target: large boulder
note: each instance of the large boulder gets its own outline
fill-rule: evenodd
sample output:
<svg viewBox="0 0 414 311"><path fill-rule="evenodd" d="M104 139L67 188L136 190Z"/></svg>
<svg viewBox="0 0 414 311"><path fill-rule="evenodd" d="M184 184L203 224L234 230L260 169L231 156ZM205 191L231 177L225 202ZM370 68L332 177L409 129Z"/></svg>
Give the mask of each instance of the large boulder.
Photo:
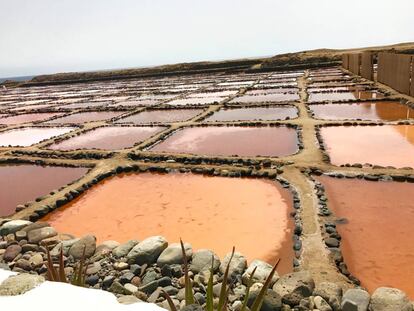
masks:
<svg viewBox="0 0 414 311"><path fill-rule="evenodd" d="M247 261L245 257L240 253L239 252L235 252L233 257L230 263L229 270L229 276L238 274L241 275L245 270L247 265ZM230 261L231 253L228 253L224 258L220 266L220 272L224 273L229 262Z"/></svg>
<svg viewBox="0 0 414 311"><path fill-rule="evenodd" d="M246 285L248 285L248 282L253 271L256 268L252 281L255 283L259 282L260 283L264 283L270 274L272 270L273 267L269 264L263 261L259 260L256 259L251 262L247 269L242 276L243 282ZM277 272L276 271L272 279L270 286L274 284L279 278L279 276Z"/></svg>
<svg viewBox="0 0 414 311"><path fill-rule="evenodd" d="M145 263L151 264L157 261L158 258L162 251L167 248L168 244L167 240L161 236L153 236L146 239L134 246L128 254L127 257L129 263L135 263L141 265Z"/></svg>
<svg viewBox="0 0 414 311"><path fill-rule="evenodd" d="M136 240L129 240L129 241L118 246L113 249L112 253L115 257L119 258L127 256L127 255L131 250L132 248L138 244L138 241Z"/></svg>
<svg viewBox="0 0 414 311"><path fill-rule="evenodd" d="M368 292L364 290L360 289L348 289L343 296L341 304L342 311L367 311L368 309L369 304L370 300L370 296Z"/></svg>
<svg viewBox="0 0 414 311"><path fill-rule="evenodd" d="M0 296L6 296L21 295L37 286L45 281L45 280L42 276L29 274L24 273L24 274L15 275L8 278L0 284Z"/></svg>
<svg viewBox="0 0 414 311"><path fill-rule="evenodd" d="M402 291L398 289L385 287L381 287L376 289L372 295L369 307L369 311L389 311L393 310L404 311L413 311L413 307L406 294Z"/></svg>
<svg viewBox="0 0 414 311"><path fill-rule="evenodd" d="M199 273L202 271L209 271L209 268L210 270L212 263L212 259L213 261L213 268L215 272L218 269L220 265L220 261L218 257L215 253L210 250L206 249L202 249L195 251L192 256L192 261L190 265L190 270L195 273Z"/></svg>
<svg viewBox="0 0 414 311"><path fill-rule="evenodd" d="M34 243L34 244L38 243L43 240L48 238L53 237L57 235L57 233L55 229L51 227L42 227L44 228L35 229L28 232L28 239L29 243Z"/></svg>
<svg viewBox="0 0 414 311"><path fill-rule="evenodd" d="M309 293L307 296L311 295L315 287L315 283L311 275L308 271L298 271L300 272L295 272L283 275L276 282L273 286L273 290L277 292L282 297L290 293L294 292L296 288L302 287L306 287Z"/></svg>
<svg viewBox="0 0 414 311"><path fill-rule="evenodd" d="M11 220L0 226L0 235L4 236L10 234L10 233L14 233L20 230L26 226L30 225L32 222L25 220Z"/></svg>
<svg viewBox="0 0 414 311"><path fill-rule="evenodd" d="M180 243L174 243L170 245L159 255L157 262L157 264L161 267L165 265L177 264L181 264L183 263L183 259L181 245ZM192 250L192 246L188 243L184 243L185 254L186 254L187 259L191 258L193 252Z"/></svg>
<svg viewBox="0 0 414 311"><path fill-rule="evenodd" d="M73 256L76 259L81 259L83 254L84 248L85 250L85 258L88 258L94 255L96 248L96 237L92 235L86 235L72 245L69 250L69 255Z"/></svg>

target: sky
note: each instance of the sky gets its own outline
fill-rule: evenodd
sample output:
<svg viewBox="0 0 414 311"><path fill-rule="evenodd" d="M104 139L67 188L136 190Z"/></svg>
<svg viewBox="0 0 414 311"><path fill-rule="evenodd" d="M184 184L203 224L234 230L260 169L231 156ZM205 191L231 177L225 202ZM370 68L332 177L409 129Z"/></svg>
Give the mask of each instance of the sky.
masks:
<svg viewBox="0 0 414 311"><path fill-rule="evenodd" d="M263 56L319 48L351 48L414 41L414 0L408 0L259 0L67 0L0 0L0 77L8 77L76 71L83 71L150 66L183 62L230 59Z"/></svg>

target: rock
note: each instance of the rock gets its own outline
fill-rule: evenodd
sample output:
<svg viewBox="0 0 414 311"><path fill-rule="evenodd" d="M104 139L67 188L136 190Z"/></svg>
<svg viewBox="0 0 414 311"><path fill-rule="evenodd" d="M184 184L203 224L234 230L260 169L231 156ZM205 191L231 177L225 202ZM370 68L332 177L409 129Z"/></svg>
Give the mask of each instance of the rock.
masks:
<svg viewBox="0 0 414 311"><path fill-rule="evenodd" d="M174 243L170 245L159 255L157 262L158 266L162 267L165 265L177 264L181 264L183 263L183 259L181 245L178 243ZM193 251L192 253L192 248L190 244L188 243L184 243L184 247L187 259L191 258Z"/></svg>
<svg viewBox="0 0 414 311"><path fill-rule="evenodd" d="M280 295L278 294L274 291L270 289L268 289L262 304L260 311L280 311L282 307L282 303ZM253 305L254 301L259 293L260 292L256 290L251 292L248 298L247 304L249 308Z"/></svg>
<svg viewBox="0 0 414 311"><path fill-rule="evenodd" d="M27 232L26 232L22 230L15 232L16 240L19 241L26 239L27 239Z"/></svg>
<svg viewBox="0 0 414 311"><path fill-rule="evenodd" d="M103 242L100 244L112 250L121 245L119 242L111 240L108 240Z"/></svg>
<svg viewBox="0 0 414 311"><path fill-rule="evenodd" d="M87 277L85 281L87 285L93 286L99 282L99 276L97 275L91 275Z"/></svg>
<svg viewBox="0 0 414 311"><path fill-rule="evenodd" d="M180 309L182 311L204 311L201 305L195 304L190 304L192 305L187 305Z"/></svg>
<svg viewBox="0 0 414 311"><path fill-rule="evenodd" d="M159 274L155 271L153 269L149 269L146 273L142 279L142 284L144 285L153 281L154 281L159 278Z"/></svg>
<svg viewBox="0 0 414 311"><path fill-rule="evenodd" d="M63 254L64 256L68 256L70 247L75 243L79 241L80 240L79 238L75 238L75 239L66 240L62 241L51 250L51 256L58 256L60 252L60 249L63 248Z"/></svg>
<svg viewBox="0 0 414 311"><path fill-rule="evenodd" d="M34 288L44 282L46 280L42 276L29 274L17 274L19 275L9 277L0 284L0 296L7 296L20 295Z"/></svg>
<svg viewBox="0 0 414 311"><path fill-rule="evenodd" d="M163 289L166 293L170 295L170 296L175 295L178 293L178 289L175 287L171 285L167 285L169 286L165 286Z"/></svg>
<svg viewBox="0 0 414 311"><path fill-rule="evenodd" d="M380 287L375 290L371 297L369 308L370 311L388 311L392 310L405 311L412 311L413 307L408 298L406 294L402 291L398 289L385 287Z"/></svg>
<svg viewBox="0 0 414 311"><path fill-rule="evenodd" d="M85 258L89 258L89 257L93 256L94 253L96 249L96 240L95 236L91 235L86 235L72 245L69 250L69 255L73 256L76 259L81 259L83 254L84 248L85 250Z"/></svg>
<svg viewBox="0 0 414 311"><path fill-rule="evenodd" d="M14 260L18 254L22 251L22 247L20 245L16 244L12 244L7 247L5 252L3 255L3 260L6 262L10 262Z"/></svg>
<svg viewBox="0 0 414 311"><path fill-rule="evenodd" d="M18 231L32 223L31 221L23 220L12 220L5 223L1 226L0 227L0 235L4 236L10 234L10 233L14 233Z"/></svg>
<svg viewBox="0 0 414 311"><path fill-rule="evenodd" d="M34 244L26 244L22 245L22 252L25 253L31 251L35 252L38 251L39 247L38 245Z"/></svg>
<svg viewBox="0 0 414 311"><path fill-rule="evenodd" d="M114 256L118 258L126 256L134 246L138 244L138 241L136 240L131 240L114 248L112 252Z"/></svg>
<svg viewBox="0 0 414 311"><path fill-rule="evenodd" d="M320 311L332 311L332 309L330 305L320 296L316 296L315 298L314 296L314 303L316 308Z"/></svg>
<svg viewBox="0 0 414 311"><path fill-rule="evenodd" d="M369 304L370 300L370 296L369 293L364 290L360 289L348 289L343 296L341 304L342 311L367 311L368 309Z"/></svg>
<svg viewBox="0 0 414 311"><path fill-rule="evenodd" d="M239 300L237 300L233 302L232 306L232 310L237 311L241 310L241 309L243 305L243 303Z"/></svg>
<svg viewBox="0 0 414 311"><path fill-rule="evenodd" d="M131 273L132 272L134 275L139 276L141 273L141 267L138 265L134 264L129 267Z"/></svg>
<svg viewBox="0 0 414 311"><path fill-rule="evenodd" d="M131 280L131 284L132 284L138 287L142 285L141 278L137 276L136 276Z"/></svg>
<svg viewBox="0 0 414 311"><path fill-rule="evenodd" d="M147 294L151 294L153 292L158 288L159 284L157 280L151 282L139 287L139 291L141 291Z"/></svg>
<svg viewBox="0 0 414 311"><path fill-rule="evenodd" d="M28 239L29 243L38 243L43 240L47 238L53 237L57 235L57 233L55 229L51 227L42 227L44 228L35 229L28 232Z"/></svg>
<svg viewBox="0 0 414 311"><path fill-rule="evenodd" d="M130 283L126 283L124 286L124 288L132 292L133 293L137 292L138 291L138 287Z"/></svg>
<svg viewBox="0 0 414 311"><path fill-rule="evenodd" d="M338 285L334 283L328 282L320 282L316 287L313 293L314 296L320 296L331 306L334 311L340 310L340 304L342 297L342 288Z"/></svg>
<svg viewBox="0 0 414 311"><path fill-rule="evenodd" d="M116 299L119 303L127 305L139 302L141 302L143 301L139 299L133 295L125 295L120 297Z"/></svg>
<svg viewBox="0 0 414 311"><path fill-rule="evenodd" d="M106 254L110 253L113 249L119 246L120 244L119 242L108 240L110 241L104 241L103 243L96 247L95 254L95 255L102 254Z"/></svg>
<svg viewBox="0 0 414 311"><path fill-rule="evenodd" d="M40 253L36 253L36 254L32 256L29 260L29 263L32 268L37 268L42 266L43 264L43 257Z"/></svg>
<svg viewBox="0 0 414 311"><path fill-rule="evenodd" d="M300 285L294 289L293 292L286 294L282 297L282 302L292 307L299 305L302 300L305 299L311 295L312 293L307 286L303 285Z"/></svg>
<svg viewBox="0 0 414 311"><path fill-rule="evenodd" d="M109 275L105 277L102 282L103 288L107 288L111 286L115 279L115 276Z"/></svg>
<svg viewBox="0 0 414 311"><path fill-rule="evenodd" d="M213 259L213 268L215 272L218 269L220 265L220 261L218 257L215 253L210 250L206 249L201 249L193 253L192 257L192 261L189 268L192 272L197 273L201 272L202 271L209 270L211 267L212 261Z"/></svg>
<svg viewBox="0 0 414 311"><path fill-rule="evenodd" d="M294 292L295 289L301 286L305 286L308 290L310 296L314 290L315 286L314 280L312 279L311 274L307 271L298 271L300 272L295 272L283 275L276 282L273 287L273 290L279 294L282 297L290 293Z"/></svg>
<svg viewBox="0 0 414 311"><path fill-rule="evenodd" d="M269 264L263 261L259 260L253 260L250 264L247 269L244 273L242 277L243 281L244 284L247 285L251 274L253 271L255 267L257 269L256 270L253 277L253 282L255 282L264 283L268 277L273 267ZM277 272L275 272L270 285L271 287L279 278L279 276Z"/></svg>
<svg viewBox="0 0 414 311"><path fill-rule="evenodd" d="M110 291L116 294L126 295L130 295L133 293L131 292L122 286L119 282L115 281L114 281L109 288L109 292Z"/></svg>
<svg viewBox="0 0 414 311"><path fill-rule="evenodd" d="M17 267L27 271L30 271L31 270L31 266L28 260L21 258L20 259L16 261L15 267Z"/></svg>
<svg viewBox="0 0 414 311"><path fill-rule="evenodd" d="M93 263L87 266L86 273L88 275L97 274L101 269L101 264L98 262L93 262Z"/></svg>
<svg viewBox="0 0 414 311"><path fill-rule="evenodd" d="M28 232L32 230L41 228L46 227L50 227L49 223L45 222L34 222L36 223L32 223L22 229L22 231Z"/></svg>
<svg viewBox="0 0 414 311"><path fill-rule="evenodd" d="M339 247L340 243L338 239L330 237L326 239L325 238L325 243L328 247L332 247L335 248Z"/></svg>
<svg viewBox="0 0 414 311"><path fill-rule="evenodd" d="M120 271L124 270L129 268L129 264L125 262L115 262L113 266L115 270Z"/></svg>
<svg viewBox="0 0 414 311"><path fill-rule="evenodd" d="M241 275L244 271L245 270L247 265L247 261L245 257L240 253L239 252L235 252L233 257L230 263L229 274L229 276L238 274ZM224 258L220 266L220 272L224 273L231 256L231 253L228 253Z"/></svg>
<svg viewBox="0 0 414 311"><path fill-rule="evenodd" d="M128 271L129 272L124 273L119 279L119 282L122 284L130 283L135 276L134 274Z"/></svg>
<svg viewBox="0 0 414 311"><path fill-rule="evenodd" d="M139 243L131 249L127 256L129 263L135 263L141 265L145 263L150 264L155 263L162 251L168 247L168 243L164 237L160 236L154 236L146 239Z"/></svg>

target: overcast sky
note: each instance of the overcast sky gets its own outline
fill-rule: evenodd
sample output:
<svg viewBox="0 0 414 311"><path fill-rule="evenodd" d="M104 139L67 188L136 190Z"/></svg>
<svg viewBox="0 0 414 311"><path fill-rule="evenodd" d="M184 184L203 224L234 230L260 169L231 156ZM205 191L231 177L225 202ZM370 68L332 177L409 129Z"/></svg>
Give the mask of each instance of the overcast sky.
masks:
<svg viewBox="0 0 414 311"><path fill-rule="evenodd" d="M251 0L111 0L0 0L0 77L28 75L69 71L82 71L102 69L149 66L170 63L262 56L323 47L332 48L358 47L414 41L414 0Z"/></svg>

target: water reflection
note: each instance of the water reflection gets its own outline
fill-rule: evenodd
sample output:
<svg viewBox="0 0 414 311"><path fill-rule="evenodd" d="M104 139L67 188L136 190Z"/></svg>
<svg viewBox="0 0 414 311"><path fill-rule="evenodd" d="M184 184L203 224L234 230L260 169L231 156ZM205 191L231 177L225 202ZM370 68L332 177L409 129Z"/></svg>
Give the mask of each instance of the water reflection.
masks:
<svg viewBox="0 0 414 311"><path fill-rule="evenodd" d="M414 167L414 125L385 125L383 126L346 126L324 127L321 130L323 140L333 164L337 165L349 163L369 163L384 166L407 167Z"/></svg>
<svg viewBox="0 0 414 311"><path fill-rule="evenodd" d="M7 216L13 214L17 205L31 201L40 196L48 194L51 191L67 184L87 173L87 168L52 167L45 167L34 165L8 165L6 166L0 166L0 216Z"/></svg>
<svg viewBox="0 0 414 311"><path fill-rule="evenodd" d="M177 132L162 142L154 146L151 150L156 151L178 153L186 153L206 155L224 155L229 156L233 155L246 156L255 156L259 155L266 156L285 156L295 153L298 149L298 139L295 129L284 127L241 127L237 126L233 127L225 127L212 126L208 127L200 127L186 128Z"/></svg>
<svg viewBox="0 0 414 311"><path fill-rule="evenodd" d="M316 118L324 119L339 120L351 119L374 120L394 121L395 120L410 119L414 118L414 110L408 106L397 102L383 101L385 102L369 102L346 104L317 104L308 106L314 112Z"/></svg>
<svg viewBox="0 0 414 311"><path fill-rule="evenodd" d="M346 217L348 224L338 225L338 230L342 237L341 247L345 261L351 273L362 281L362 286L366 287L371 292L380 286L388 286L403 289L413 300L414 296L414 285L412 281L414 277L414 246L412 242L414 238L414 202L411 197L414 190L414 184L410 183L390 182L373 182L354 179L337 179L324 176L316 178L325 186L330 207L338 218Z"/></svg>

